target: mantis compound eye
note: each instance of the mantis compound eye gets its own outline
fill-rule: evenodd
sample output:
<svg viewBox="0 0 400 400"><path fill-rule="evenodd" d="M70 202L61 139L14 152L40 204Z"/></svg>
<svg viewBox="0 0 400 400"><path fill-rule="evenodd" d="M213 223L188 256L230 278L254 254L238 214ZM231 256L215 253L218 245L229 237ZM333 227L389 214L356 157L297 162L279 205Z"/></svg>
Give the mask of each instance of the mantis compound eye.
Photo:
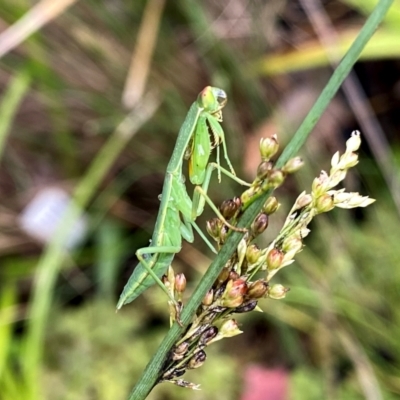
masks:
<svg viewBox="0 0 400 400"><path fill-rule="evenodd" d="M226 93L222 89L214 88L213 87L213 91L220 108L224 107L226 105L227 101L227 97Z"/></svg>

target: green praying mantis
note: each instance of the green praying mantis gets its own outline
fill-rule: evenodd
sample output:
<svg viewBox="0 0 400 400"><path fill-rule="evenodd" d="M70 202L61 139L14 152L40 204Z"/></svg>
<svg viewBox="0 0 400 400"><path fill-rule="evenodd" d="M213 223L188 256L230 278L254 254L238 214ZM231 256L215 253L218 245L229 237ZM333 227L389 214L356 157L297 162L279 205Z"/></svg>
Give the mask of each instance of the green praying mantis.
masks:
<svg viewBox="0 0 400 400"><path fill-rule="evenodd" d="M214 253L215 249L195 222L196 218L202 214L206 201L217 215L230 229L244 231L230 225L221 214L218 209L206 195L213 170L217 169L219 181L221 177L221 172L243 185L250 185L237 177L228 156L223 129L220 124L222 120L222 109L227 101L226 93L220 89L208 86L200 92L196 101L192 104L181 128L170 160L167 167L161 198L161 202L150 246L139 249L135 252L139 262L124 288L117 305L117 309L134 300L149 287L156 283L163 289L175 304L174 300L160 279L170 265L175 255L181 250L182 238L189 242L194 241L193 228L197 231ZM195 185L193 201L189 196L186 190L182 168L184 159L189 159L189 179ZM220 144L222 144L224 155L231 172L220 166ZM209 163L209 158L213 147L217 148L217 163ZM215 143L211 143L210 130Z"/></svg>

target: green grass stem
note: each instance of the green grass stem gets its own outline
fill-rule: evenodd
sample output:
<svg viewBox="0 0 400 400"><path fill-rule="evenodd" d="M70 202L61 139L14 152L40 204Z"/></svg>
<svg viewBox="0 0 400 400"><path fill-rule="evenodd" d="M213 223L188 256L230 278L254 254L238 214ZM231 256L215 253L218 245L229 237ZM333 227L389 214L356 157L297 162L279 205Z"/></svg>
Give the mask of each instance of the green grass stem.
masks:
<svg viewBox="0 0 400 400"><path fill-rule="evenodd" d="M9 133L10 127L17 112L19 105L23 99L29 88L30 82L30 77L26 71L21 71L16 74L4 95L0 107L0 160L2 155L6 139Z"/></svg>

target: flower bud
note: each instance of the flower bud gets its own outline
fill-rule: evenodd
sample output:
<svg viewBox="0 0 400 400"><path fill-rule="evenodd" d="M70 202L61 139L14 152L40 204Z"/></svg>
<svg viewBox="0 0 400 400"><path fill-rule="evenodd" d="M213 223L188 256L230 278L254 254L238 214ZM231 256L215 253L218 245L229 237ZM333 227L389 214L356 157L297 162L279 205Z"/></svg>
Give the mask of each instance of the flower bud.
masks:
<svg viewBox="0 0 400 400"><path fill-rule="evenodd" d="M350 138L346 141L346 152L354 152L358 150L361 144L360 132L356 130L357 131L353 131Z"/></svg>
<svg viewBox="0 0 400 400"><path fill-rule="evenodd" d="M175 277L175 289L177 293L182 293L185 291L186 285L186 278L184 274L182 273L178 273Z"/></svg>
<svg viewBox="0 0 400 400"><path fill-rule="evenodd" d="M317 198L323 194L327 193L326 192L329 188L330 181L329 177L325 171L322 171L319 177L318 177L313 180L312 187L312 194L314 198Z"/></svg>
<svg viewBox="0 0 400 400"><path fill-rule="evenodd" d="M286 174L281 170L277 169L272 171L271 172L268 177L268 182L270 186L271 187L276 188L278 187L284 182Z"/></svg>
<svg viewBox="0 0 400 400"><path fill-rule="evenodd" d="M260 145L259 145L261 157L262 159L267 161L271 159L278 151L279 149L279 145L276 134L275 134L270 137L260 139Z"/></svg>
<svg viewBox="0 0 400 400"><path fill-rule="evenodd" d="M214 326L210 326L200 337L199 340L199 344L205 346L203 345L207 345L218 333L218 328Z"/></svg>
<svg viewBox="0 0 400 400"><path fill-rule="evenodd" d="M214 296L214 292L213 289L209 289L204 297L202 301L202 304L207 307L211 305L213 301Z"/></svg>
<svg viewBox="0 0 400 400"><path fill-rule="evenodd" d="M268 297L274 299L281 299L285 298L286 294L290 289L289 288L285 288L283 285L279 284L275 284L271 286L270 286L267 292Z"/></svg>
<svg viewBox="0 0 400 400"><path fill-rule="evenodd" d="M247 290L247 284L245 280L240 278L235 280L230 279L227 284L223 294L222 295L222 299L234 299L238 297L238 296L242 296L246 294Z"/></svg>
<svg viewBox="0 0 400 400"><path fill-rule="evenodd" d="M282 251L285 253L293 252L296 253L300 251L303 247L303 244L301 239L295 234L293 234L284 240L282 246Z"/></svg>
<svg viewBox="0 0 400 400"><path fill-rule="evenodd" d="M312 196L303 192L296 200L295 204L292 211L298 210L303 208L311 204L312 200Z"/></svg>
<svg viewBox="0 0 400 400"><path fill-rule="evenodd" d="M261 279L251 283L248 288L247 295L250 299L258 299L264 296L268 288L268 284L263 280L261 280Z"/></svg>
<svg viewBox="0 0 400 400"><path fill-rule="evenodd" d="M230 219L235 216L235 215L240 209L241 205L241 201L239 197L235 197L235 198L228 200L223 201L223 202L220 207L221 214L227 219Z"/></svg>
<svg viewBox="0 0 400 400"><path fill-rule="evenodd" d="M348 153L346 153L342 156L341 163L343 169L348 169L353 167L358 164L359 160L358 161L358 156L356 153L352 152Z"/></svg>
<svg viewBox="0 0 400 400"><path fill-rule="evenodd" d="M276 212L278 209L280 205L280 204L274 196L270 196L266 201L264 205L262 210L265 214L270 215Z"/></svg>
<svg viewBox="0 0 400 400"><path fill-rule="evenodd" d="M198 352L189 360L187 367L189 369L194 369L198 368L203 365L206 359L206 353L202 350Z"/></svg>
<svg viewBox="0 0 400 400"><path fill-rule="evenodd" d="M238 307L233 311L236 313L244 313L252 311L256 308L257 304L257 300L250 300Z"/></svg>
<svg viewBox="0 0 400 400"><path fill-rule="evenodd" d="M225 320L221 326L220 327L218 333L208 344L208 345L224 338L225 337L232 337L242 333L242 332L238 327L236 320L231 319L229 320Z"/></svg>
<svg viewBox="0 0 400 400"><path fill-rule="evenodd" d="M251 230L254 236L258 236L260 234L265 231L265 230L268 226L268 223L269 219L267 214L262 213L258 215L254 221L251 226Z"/></svg>
<svg viewBox="0 0 400 400"><path fill-rule="evenodd" d="M345 179L347 172L347 170L345 169L340 169L333 172L331 170L331 174L329 178L329 182L328 189L332 188L336 186L342 181Z"/></svg>
<svg viewBox="0 0 400 400"><path fill-rule="evenodd" d="M257 178L261 180L263 180L267 178L269 174L273 167L273 163L272 163L268 161L264 161L260 163L257 169Z"/></svg>
<svg viewBox="0 0 400 400"><path fill-rule="evenodd" d="M236 320L231 319L224 322L221 327L220 326L219 333L225 337L232 337L242 333L238 327L238 324Z"/></svg>
<svg viewBox="0 0 400 400"><path fill-rule="evenodd" d="M349 193L341 191L334 191L334 202L336 207L348 209L356 207L365 207L375 202L375 199L372 199L367 196L362 196L357 192L351 192Z"/></svg>
<svg viewBox="0 0 400 400"><path fill-rule="evenodd" d="M246 252L246 259L249 265L250 264L251 265L256 263L261 255L261 251L259 247L255 244L252 244L248 246Z"/></svg>
<svg viewBox="0 0 400 400"><path fill-rule="evenodd" d="M284 258L284 254L281 250L274 248L268 252L266 260L267 266L268 271L274 270L280 267Z"/></svg>
<svg viewBox="0 0 400 400"><path fill-rule="evenodd" d="M304 164L303 160L299 157L295 157L291 159L283 166L282 171L286 173L291 174L298 171Z"/></svg>
<svg viewBox="0 0 400 400"><path fill-rule="evenodd" d="M331 210L335 207L334 200L333 196L332 196L328 194L324 194L316 199L315 204L315 209L317 213L321 213L330 211Z"/></svg>

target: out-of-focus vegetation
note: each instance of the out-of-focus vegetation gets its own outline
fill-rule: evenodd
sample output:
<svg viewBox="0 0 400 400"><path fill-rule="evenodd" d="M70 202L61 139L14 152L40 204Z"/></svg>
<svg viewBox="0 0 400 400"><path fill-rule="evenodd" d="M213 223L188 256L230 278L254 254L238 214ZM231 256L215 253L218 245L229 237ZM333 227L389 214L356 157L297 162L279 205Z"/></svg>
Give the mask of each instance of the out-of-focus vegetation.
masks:
<svg viewBox="0 0 400 400"><path fill-rule="evenodd" d="M166 298L157 287L115 315L115 301L136 262L134 251L148 243L153 227L164 172L179 128L191 102L206 84L222 87L230 96L223 120L230 154L239 175L253 177L258 161L258 138L278 132L282 143L294 131L330 75L328 62L310 57L309 48L319 53L323 47L299 2L188 1L100 2L57 1L57 10L44 0L33 14L31 1L0 0L0 73L1 96L0 119L0 278L0 399L105 399L125 398L168 327ZM361 161L345 186L378 199L374 205L361 212L342 211L318 220L297 263L280 274L278 281L292 288L283 302L262 301L263 314L242 318L244 334L216 347L204 366L186 378L204 386L200 394L164 384L154 390L151 398L240 398L243 370L251 363L288 369L292 399L349 398L392 399L400 395L400 313L397 306L400 300L400 253L397 234L399 221L395 185L398 175L395 167L389 176L392 187L387 187L389 163L397 158L400 93L398 47L386 45L399 39L397 2L378 34L386 40L367 50L367 59L354 68L363 88L362 102L371 106L369 117L386 132L378 138L384 150L377 153L374 143L361 149ZM58 187L74 195L89 224L86 239L72 251L65 251L62 242L46 245L29 237L20 227L20 213L34 196L45 187ZM309 166L278 192L287 210L293 200L327 164L333 152L344 147L344 141L360 124L349 108L349 100L341 93L335 98L301 154ZM339 38L359 29L371 9L368 2L331 1L321 2ZM183 270L193 285L209 262L204 244L198 238L193 245L186 244L174 263L175 270ZM239 192L239 188L224 178L221 185L213 184L209 194L216 203ZM283 222L284 209L264 235L265 245ZM18 44L19 33L36 22L32 36ZM202 226L213 213L208 209L198 223ZM6 29L24 16L11 31ZM18 45L4 51L13 40Z"/></svg>

